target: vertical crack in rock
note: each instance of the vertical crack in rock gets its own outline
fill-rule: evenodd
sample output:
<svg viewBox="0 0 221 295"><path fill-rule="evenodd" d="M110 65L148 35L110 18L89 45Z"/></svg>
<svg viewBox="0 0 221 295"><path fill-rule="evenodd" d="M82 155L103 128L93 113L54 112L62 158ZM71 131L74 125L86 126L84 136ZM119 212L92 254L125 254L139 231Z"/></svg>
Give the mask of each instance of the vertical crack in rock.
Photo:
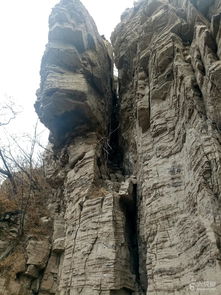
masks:
<svg viewBox="0 0 221 295"><path fill-rule="evenodd" d="M124 174L122 163L123 159L123 153L122 149L120 145L120 141L119 110L119 105L118 88L118 84L117 77L115 77L114 85L114 89L112 101L112 110L110 122L110 127L109 146L108 165L110 170L114 172L119 171L123 174Z"/></svg>
<svg viewBox="0 0 221 295"><path fill-rule="evenodd" d="M120 201L122 189L127 183L122 171L122 154L120 150L119 133L119 102L114 84L112 48L108 41L103 39L98 33L93 21L79 0L64 0L55 6L50 17L49 26L49 42L42 60L41 75L41 83L36 104L36 109L42 122L50 129L50 140L52 144L51 154L48 154L47 176L55 192L55 202L54 206L55 222L54 232L57 232L58 221L63 219L64 227L64 234L56 234L53 240L53 247L62 253L56 272L56 292L60 294L86 294L90 295L131 294L137 290L136 275L138 275L135 261L137 253L136 242L128 238L128 233L125 228L129 220L120 207ZM60 203L60 199L64 200L62 210L55 210ZM132 223L134 233L136 236L136 224ZM123 193L129 197L127 187ZM44 287L43 292L51 293Z"/></svg>
<svg viewBox="0 0 221 295"><path fill-rule="evenodd" d="M137 200L138 196L137 195L137 184L134 184L130 183L131 188L129 190L129 194L125 199L125 196L122 196L120 200L120 204L123 211L125 215L126 220L125 225L125 231L130 253L132 273L134 274L136 278L136 282L137 290L138 294L146 294L147 288L147 278L146 276L146 281L144 285L141 283L140 272L140 259L139 255L138 236L138 223L137 225L138 220L137 205L138 207Z"/></svg>

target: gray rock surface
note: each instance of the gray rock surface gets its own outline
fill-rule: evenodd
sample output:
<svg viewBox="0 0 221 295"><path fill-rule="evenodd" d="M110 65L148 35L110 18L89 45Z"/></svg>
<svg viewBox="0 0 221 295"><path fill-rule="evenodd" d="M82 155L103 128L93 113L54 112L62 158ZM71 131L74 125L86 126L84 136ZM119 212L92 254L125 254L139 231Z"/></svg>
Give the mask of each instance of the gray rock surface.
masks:
<svg viewBox="0 0 221 295"><path fill-rule="evenodd" d="M138 194L138 237L141 284L148 294L164 295L169 294L221 294L220 283L220 224L221 220L220 205L221 194L220 161L221 150L220 141L220 128L221 100L219 86L221 81L220 70L220 16L214 14L219 13L220 1L143 1L126 14L111 36L117 64L119 70L121 145L124 149L124 166L127 173L137 174ZM211 282L210 286L205 286L207 281Z"/></svg>
<svg viewBox="0 0 221 295"><path fill-rule="evenodd" d="M111 180L108 160L111 125L114 93L113 76L112 48L108 41L100 37L92 20L80 1L61 1L54 9L50 18L49 41L42 61L41 78L41 86L38 92L38 99L36 105L36 109L42 121L51 131L52 150L47 154L47 177L55 192L55 198L51 208L54 213L54 228L52 252L39 288L40 294L98 294L114 294L119 291L125 294L136 289L136 277L132 265L130 244L125 228L127 224L125 213L121 206L121 197L119 193L121 182L124 178L121 173L117 176L112 172L115 181ZM116 177L120 177L121 181L117 181Z"/></svg>
<svg viewBox="0 0 221 295"><path fill-rule="evenodd" d="M37 92L38 99L35 106L41 120L51 131L51 141L59 145L64 140L71 136L80 135L99 128L101 133L106 129L108 122L108 116L111 106L111 94L112 64L110 55L105 43L98 33L97 29L91 17L79 0L64 0L55 6L49 20L49 41L42 59L41 72L41 83L40 88Z"/></svg>

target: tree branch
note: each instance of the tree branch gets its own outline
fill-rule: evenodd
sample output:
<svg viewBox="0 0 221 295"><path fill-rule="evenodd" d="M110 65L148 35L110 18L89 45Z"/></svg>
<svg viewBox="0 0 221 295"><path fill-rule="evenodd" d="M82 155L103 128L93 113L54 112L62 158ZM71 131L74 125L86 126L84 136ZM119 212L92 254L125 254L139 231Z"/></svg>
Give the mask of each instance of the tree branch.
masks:
<svg viewBox="0 0 221 295"><path fill-rule="evenodd" d="M12 185L14 194L15 194L17 193L17 189L15 181L13 175L10 170L8 166L4 156L0 148L0 158L1 158L3 163L6 170L2 169L1 168L0 173L2 173L2 174L7 176L9 179Z"/></svg>

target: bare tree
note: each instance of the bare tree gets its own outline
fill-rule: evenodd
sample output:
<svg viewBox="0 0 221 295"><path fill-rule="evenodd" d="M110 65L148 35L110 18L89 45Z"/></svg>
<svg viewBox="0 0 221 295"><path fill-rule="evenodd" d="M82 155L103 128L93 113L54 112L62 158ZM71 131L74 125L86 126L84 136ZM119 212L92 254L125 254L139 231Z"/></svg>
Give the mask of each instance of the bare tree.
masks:
<svg viewBox="0 0 221 295"><path fill-rule="evenodd" d="M0 157L4 166L4 168L3 170L0 166L0 172L2 175L7 177L11 183L12 185L14 195L15 193L16 195L17 191L16 185L13 174L10 169L8 165L4 155L1 149L0 150Z"/></svg>
<svg viewBox="0 0 221 295"><path fill-rule="evenodd" d="M0 127L8 125L11 121L15 119L18 113L19 113L18 106L16 106L11 97L7 97L7 95L0 104L0 118L1 116L0 123Z"/></svg>
<svg viewBox="0 0 221 295"><path fill-rule="evenodd" d="M0 123L0 127L7 126L11 121L15 119L18 113L18 107L16 106L11 98L6 96L0 104L0 119L1 117ZM4 154L4 150L3 146L0 146L0 159L2 163L2 168L0 165L0 174L2 179L8 178L9 179L11 183L13 188L13 192L16 193L16 187L14 179L13 174L7 161Z"/></svg>
<svg viewBox="0 0 221 295"><path fill-rule="evenodd" d="M16 201L20 213L19 224L19 235L23 235L24 231L25 221L31 207L41 199L38 197L42 195L44 190L47 186L43 174L42 163L38 154L44 151L43 147L39 147L38 128L38 120L33 129L33 134L24 136L19 138L13 135L9 135L9 144L4 146L0 147L0 158L2 165L0 168L0 176L10 184L7 188L8 192L11 187L11 193L8 193L8 197Z"/></svg>

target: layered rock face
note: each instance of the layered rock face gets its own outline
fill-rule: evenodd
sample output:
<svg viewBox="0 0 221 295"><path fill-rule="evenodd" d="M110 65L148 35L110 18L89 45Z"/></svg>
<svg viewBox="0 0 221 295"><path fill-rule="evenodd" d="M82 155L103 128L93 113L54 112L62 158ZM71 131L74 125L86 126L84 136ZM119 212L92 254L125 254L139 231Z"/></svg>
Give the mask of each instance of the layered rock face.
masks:
<svg viewBox="0 0 221 295"><path fill-rule="evenodd" d="M111 46L106 42L106 46L102 39L98 34L95 24L86 10L79 1L61 1L53 10L49 20L49 42L42 60L41 73L41 86L37 93L38 99L35 106L41 120L51 131L52 135L51 141L55 144L61 144L71 136L77 136L85 130L85 133L99 129L99 133L104 135L108 124L108 115L110 112L111 102L110 98L111 94L111 69L112 65L111 61L111 57L106 48Z"/></svg>
<svg viewBox="0 0 221 295"><path fill-rule="evenodd" d="M92 19L79 0L63 0L53 9L49 22L49 41L42 60L41 73L41 84L37 94L36 110L41 120L50 130L50 145L47 150L46 163L46 174L53 193L49 208L53 222L53 231L50 237L40 240L29 239L24 257L26 267L17 274L14 283L0 280L3 295L49 294L64 295L137 295L151 294L155 295L178 294L221 294L221 271L220 266L221 252L221 143L221 94L220 90L221 70L221 1L173 0L142 0L135 3L133 8L126 10L111 37L116 65L119 72L118 83L113 76L113 55L111 45L99 35Z"/></svg>
<svg viewBox="0 0 221 295"><path fill-rule="evenodd" d="M113 33L112 38L119 75L121 145L124 149L124 168L127 174L136 174L138 189L138 226L139 264L140 284L147 294L207 294L213 290L213 294L221 294L220 243L220 227L221 217L220 212L221 190L220 160L221 153L220 138L221 101L220 82L220 72L221 66L220 57L220 1L139 1L134 8L126 11L122 16L122 20ZM214 282L209 286L199 284L206 281Z"/></svg>
<svg viewBox="0 0 221 295"><path fill-rule="evenodd" d="M51 204L51 209L54 213L54 232L52 242L52 254L39 288L38 294L52 294L73 295L82 294L89 295L130 294L129 290L136 290L136 276L134 270L134 260L132 248L137 246L135 240L130 237L125 229L130 222L122 204L124 198L128 200L129 207L133 202L133 179L129 179L125 182L117 163L111 164L109 158L111 151L110 142L114 136L117 145L117 137L113 129L116 123L112 119L115 115L116 94L114 89L112 51L111 45L99 35L93 21L79 0L60 1L54 9L50 18L49 42L42 61L41 74L41 86L38 92L38 99L35 107L41 120L51 131L52 152L47 155L47 176L55 193L55 197Z"/></svg>

